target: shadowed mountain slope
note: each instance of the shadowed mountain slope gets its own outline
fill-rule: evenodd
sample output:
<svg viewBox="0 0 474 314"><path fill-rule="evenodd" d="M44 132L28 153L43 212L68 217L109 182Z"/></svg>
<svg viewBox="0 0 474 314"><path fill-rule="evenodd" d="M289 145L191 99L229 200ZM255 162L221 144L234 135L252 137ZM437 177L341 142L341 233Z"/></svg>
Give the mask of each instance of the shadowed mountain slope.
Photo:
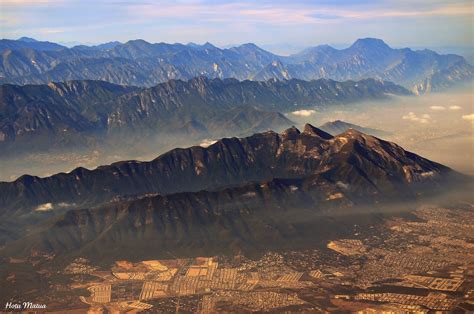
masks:
<svg viewBox="0 0 474 314"><path fill-rule="evenodd" d="M296 80L259 82L230 79L222 80L199 77L188 81L172 80L150 88L129 87L98 81L74 81L44 85L32 85L20 86L7 84L0 86L0 156L17 155L22 152L47 151L53 148L86 147L93 145L108 145L123 146L130 142L160 136L186 136L191 141L197 141L210 136L214 138L236 135L246 135L270 129L286 128L293 123L279 113L302 107L328 105L334 103L345 103L363 100L388 98L387 94L409 95L407 90L395 84L368 79L357 82L338 82L329 80L305 81Z"/></svg>
<svg viewBox="0 0 474 314"><path fill-rule="evenodd" d="M463 176L446 167L406 151L397 145L351 129L334 137L310 125L306 125L302 133L293 127L281 133L267 132L244 138L223 139L208 147L194 147L173 150L149 162L126 161L89 170L79 168L68 174L60 174L42 179L25 175L13 183L0 183L0 201L3 217L38 217L43 211L46 218L33 228L34 232L7 245L3 253L20 255L38 251L70 256L77 254L99 259L140 258L155 256L228 253L243 250L257 251L263 247L282 248L300 238L302 247L315 243L320 238L334 233L343 234L344 224L337 226L337 213L342 212L355 219L379 219L377 215L356 214L356 208L367 206L375 210L385 204L415 200L449 188L457 179L464 180Z"/></svg>
<svg viewBox="0 0 474 314"><path fill-rule="evenodd" d="M270 180L274 178L304 178L316 175L329 181L352 185L357 189L377 191L391 193L397 198L399 189L403 190L417 182L427 182L434 183L444 180L444 176L453 173L450 169L406 151L396 145L351 129L335 137L311 126L307 125L302 133L295 128L290 128L280 134L272 132L261 133L245 138L229 138L223 139L206 148L198 146L184 149L175 149L149 162L126 161L100 167L94 170L79 168L67 174L63 173L45 178L32 177L26 175L11 183L0 183L0 204L2 215L10 215L17 211L24 212L46 203L56 204L67 203L77 206L94 205L114 199L152 193L165 195L171 193L213 190L232 185L241 185L249 182Z"/></svg>

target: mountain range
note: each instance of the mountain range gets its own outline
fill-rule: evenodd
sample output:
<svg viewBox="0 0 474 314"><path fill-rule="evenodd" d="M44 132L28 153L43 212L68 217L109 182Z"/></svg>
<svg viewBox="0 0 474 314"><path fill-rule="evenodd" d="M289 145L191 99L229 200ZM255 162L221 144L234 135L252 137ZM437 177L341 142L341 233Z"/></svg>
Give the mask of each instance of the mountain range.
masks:
<svg viewBox="0 0 474 314"><path fill-rule="evenodd" d="M339 121L329 122L317 128L307 123L301 132L288 117L297 111L371 100L381 100L445 89L472 81L474 67L458 55L441 55L429 50L393 49L381 40L370 38L360 39L346 49L335 49L327 45L312 47L291 56L277 56L250 43L222 50L214 45L150 43L143 40L68 48L57 44L24 37L17 40L0 40L0 160L20 160L29 154L44 153L59 156L58 152L78 150L85 155L100 146L108 156L122 150L136 150L150 147L148 152L165 151L168 146L175 148L149 161L126 160L90 169L80 167L68 172L45 177L24 175L11 182L0 182L0 259L42 253L53 254L63 260L81 256L103 264L119 259L133 260L177 256L204 256L226 253L256 252L317 245L319 239L335 233L340 239L352 224L382 219L389 205L427 199L472 180L447 167L407 151L395 144L378 138L388 136L386 132Z"/></svg>
<svg viewBox="0 0 474 314"><path fill-rule="evenodd" d="M102 80L117 84L149 87L173 79L187 80L197 76L205 76L211 78L228 78L260 80L276 79L287 80L292 78L306 80L323 78L341 81L373 78L397 83L417 93L424 93L433 90L440 90L471 81L473 77L473 67L463 57L451 54L441 55L429 50L393 49L381 40L372 38L359 39L348 48L339 50L327 45L312 47L291 56L279 56L260 48L254 44L247 44L227 49L221 49L209 43L203 45L191 44L172 44L160 43L152 44L142 40L132 40L122 44L115 42L94 46L78 46L70 48L47 42L40 42L25 38L18 40L0 40L0 82L16 84L42 84L54 81L85 80Z"/></svg>
<svg viewBox="0 0 474 314"><path fill-rule="evenodd" d="M10 50L27 49L31 49L41 51L57 51L63 49L67 47L54 43L46 41L38 41L32 38L26 37L22 37L17 40L5 39L0 40L0 51Z"/></svg>
<svg viewBox="0 0 474 314"><path fill-rule="evenodd" d="M404 150L397 145L351 129L337 136L333 136L308 124L302 132L293 127L279 133L270 131L243 138L224 138L207 147L198 146L170 151L149 162L125 161L89 170L83 168L45 178L24 176L13 182L0 184L0 203L2 222L0 235L5 246L0 253L15 256L39 251L69 256L79 253L93 259L133 258L165 255L169 249L177 255L206 249L213 253L262 248L266 245L278 246L278 239L286 240L314 234L315 226L322 225L316 234L331 227L327 223L340 209L349 213L358 206L376 207L391 202L410 201L429 196L449 188L451 183L466 179L449 168ZM301 222L295 221L296 217L304 217Z"/></svg>
<svg viewBox="0 0 474 314"><path fill-rule="evenodd" d="M18 85L4 84L0 86L0 157L17 156L25 152L51 151L55 149L72 147L76 149L98 146L122 147L133 143L137 145L153 138L160 138L162 143L168 137L171 141L181 138L194 142L207 138L216 138L228 136L243 136L270 129L281 130L293 124L283 113L303 108L368 100L381 100L393 95L410 95L409 91L395 84L371 79L341 82L323 79L312 81L290 80L284 81L270 80L265 82L249 81L239 81L235 79L209 79L201 76L188 81L172 80L149 88L129 87L101 81L72 81L39 85Z"/></svg>

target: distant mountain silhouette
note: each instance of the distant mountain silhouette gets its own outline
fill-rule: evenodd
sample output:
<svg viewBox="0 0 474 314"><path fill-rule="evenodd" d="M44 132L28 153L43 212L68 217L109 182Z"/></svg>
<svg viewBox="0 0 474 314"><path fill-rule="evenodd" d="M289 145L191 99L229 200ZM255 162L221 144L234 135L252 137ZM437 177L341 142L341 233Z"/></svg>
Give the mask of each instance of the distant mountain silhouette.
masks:
<svg viewBox="0 0 474 314"><path fill-rule="evenodd" d="M286 57L276 55L262 49L251 43L227 49L220 49L209 43L203 45L191 44L186 45L160 43L152 44L140 39L132 40L122 44L115 42L91 47L77 46L69 49L52 43L27 40L0 40L0 82L17 84L46 83L53 81L81 80L85 79L103 80L118 84L141 86L152 86L170 79L189 79L201 75L211 78L235 78L240 80L251 79L258 80L294 78L308 80L323 78L341 81L371 78L395 82L417 93L443 89L472 81L474 69L463 57L455 55L441 55L429 50L414 51L408 48L400 49L392 49L380 39L366 38L359 39L348 48L339 50L326 45L308 48L297 54Z"/></svg>
<svg viewBox="0 0 474 314"><path fill-rule="evenodd" d="M66 47L58 44L46 41L38 41L32 38L26 37L22 37L17 40L3 39L0 40L0 52L4 52L8 50L29 49L40 51L58 51L63 49L67 49Z"/></svg>
<svg viewBox="0 0 474 314"><path fill-rule="evenodd" d="M353 124L339 120L334 120L336 121L331 121L319 126L320 129L325 131L331 134L336 135L344 132L350 129L352 129L371 135L378 137L385 137L391 135L391 133L386 131L376 129L368 128Z"/></svg>

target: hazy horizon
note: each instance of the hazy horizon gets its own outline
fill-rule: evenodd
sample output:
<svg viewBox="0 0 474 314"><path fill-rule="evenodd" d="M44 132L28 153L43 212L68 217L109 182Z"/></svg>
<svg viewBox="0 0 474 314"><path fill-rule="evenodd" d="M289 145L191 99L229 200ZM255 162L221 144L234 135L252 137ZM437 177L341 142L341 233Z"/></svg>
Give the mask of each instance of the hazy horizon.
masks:
<svg viewBox="0 0 474 314"><path fill-rule="evenodd" d="M285 1L257 1L209 0L166 2L162 1L109 1L43 0L39 1L23 0L3 0L0 5L1 38L18 38L24 36L55 42L96 44L113 41L124 41L140 38L150 42L192 42L203 43L208 41L218 46L226 46L230 44L252 42L261 46L271 46L306 47L321 44L346 45L360 38L370 37L381 38L393 47L436 47L440 45L457 47L473 45L472 21L473 13L472 2L464 0L456 0L449 3L422 0L410 1L400 1L386 0L375 3L366 0L350 1L345 0L331 1L322 0L314 1L299 0L289 3Z"/></svg>
<svg viewBox="0 0 474 314"><path fill-rule="evenodd" d="M474 175L474 137L472 115L473 110L472 97L472 85L459 89L419 96L394 97L383 101L371 101L325 106L313 106L297 111L305 113L283 112L300 130L306 122L318 127L326 122L340 120L361 126L391 132L384 139L395 143L405 149L428 159L445 165L466 175ZM192 142L184 138L170 137L165 140L160 137L160 141L169 143L157 145L152 138L149 144L118 152L109 149L78 152L70 150L28 154L18 159L1 161L7 165L5 172L0 175L0 181L12 181L25 174L43 177L51 176L60 172L69 172L78 167L84 167L91 170L103 165L125 160L150 161L175 147L183 148L200 145L200 141ZM202 139L202 141L215 141L221 138Z"/></svg>
<svg viewBox="0 0 474 314"><path fill-rule="evenodd" d="M362 39L373 38L375 37L361 37L359 38L355 38L354 41L345 43L317 43L310 45L297 45L281 42L283 43L269 43L239 42L229 44L217 45L210 41L198 42L157 42L151 41L141 38L130 38L124 41L85 42L71 41L66 41L60 40L51 42L59 44L68 48L72 48L78 46L91 46L89 47L116 42L123 44L132 41L139 40L143 40L153 44L161 43L170 44L177 44L188 45L193 44L202 45L209 43L220 49L227 49L247 44L254 44L265 50L277 55L286 56L299 53L306 49L322 45L327 45L339 50L349 48L357 40ZM375 38L382 40L393 49L399 49L408 48L417 51L426 49L434 51L439 54L457 54L466 57L471 64L473 58L472 49L474 46L470 45L448 46L439 45L435 46L413 46L403 45L395 46L384 40L384 38ZM23 38L30 38L39 41L49 41L47 40L43 40L26 35L15 38L2 38L0 39L15 40L19 40Z"/></svg>

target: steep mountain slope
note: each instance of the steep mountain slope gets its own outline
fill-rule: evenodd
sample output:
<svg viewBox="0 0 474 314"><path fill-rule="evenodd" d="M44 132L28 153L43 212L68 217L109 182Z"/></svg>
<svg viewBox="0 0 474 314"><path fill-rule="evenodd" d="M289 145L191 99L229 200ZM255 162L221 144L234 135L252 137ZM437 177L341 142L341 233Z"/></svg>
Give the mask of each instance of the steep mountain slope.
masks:
<svg viewBox="0 0 474 314"><path fill-rule="evenodd" d="M0 184L0 205L3 209L3 217L35 215L35 210L48 208L55 217L36 228L36 233L7 245L1 254L28 254L35 250L59 254L76 254L101 259L150 257L151 253L161 257L167 254L218 253L251 249L257 250L268 245L281 248L289 240L300 239L302 246L332 232L340 235L346 227L337 225L337 212L341 210L350 216L352 208L367 205L374 209L389 202L409 201L448 188L453 181L462 177L448 168L406 151L396 145L351 129L335 137L307 124L302 132L295 128L288 129L282 133L266 132L246 138L223 139L206 148L200 147L173 150L150 162L140 163L131 161L118 163L93 170L77 169L68 174L60 174L44 179L25 176L14 182ZM61 215L61 206L73 209Z"/></svg>
<svg viewBox="0 0 474 314"><path fill-rule="evenodd" d="M353 129L363 133L378 137L386 137L392 134L389 132L377 129L368 128L357 125L343 121L339 120L327 122L318 127L322 130L328 133L336 135L344 132L349 129Z"/></svg>
<svg viewBox="0 0 474 314"><path fill-rule="evenodd" d="M351 185L357 190L392 194L400 198L399 192L409 184L417 182L436 182L443 179L443 175L451 173L450 169L405 151L396 145L361 133L352 129L335 137L307 124L303 133L292 127L281 134L270 132L258 134L245 138L234 138L224 139L206 148L197 146L186 149L175 149L149 162L139 162L135 161L121 162L91 170L79 168L68 174L59 174L44 179L26 175L11 183L0 183L0 206L3 210L2 216L31 210L46 203L56 204L67 203L77 206L92 205L111 200L117 197L129 197L151 193L165 194L204 190L212 190L231 185L239 185L254 181L265 181L274 178L304 178L315 175L335 183L340 182Z"/></svg>
<svg viewBox="0 0 474 314"><path fill-rule="evenodd" d="M98 142L114 145L125 145L127 138L146 137L155 137L159 135L187 136L192 135L191 140L198 140L211 136L215 138L234 135L246 135L275 127L284 128L290 126L292 122L276 111L285 112L299 107L318 106L334 103L344 103L362 100L387 98L387 94L409 95L408 91L401 87L391 83L372 80L340 82L321 80L308 82L296 80L284 82L273 81L263 82L211 79L200 77L188 81L172 80L147 89L121 86L99 81L72 81L64 83L51 83L47 85L33 85L19 86L7 84L0 86L0 140L1 156L35 150L44 151L56 147L80 146Z"/></svg>
<svg viewBox="0 0 474 314"><path fill-rule="evenodd" d="M86 49L80 46L65 50L60 53L46 51L16 50L6 50L2 52L0 70L0 78L7 83L46 83L50 81L78 80L83 79L105 80L114 83L129 85L152 86L170 79L190 79L197 76L204 75L211 78L247 78L249 74L257 71L278 57L251 44L247 44L229 49L220 49L208 43L202 46L198 45L169 44L163 43L151 44L143 40L131 40L124 44L114 45L109 49Z"/></svg>
<svg viewBox="0 0 474 314"><path fill-rule="evenodd" d="M285 248L304 248L315 243L331 234L338 237L343 236L348 229L345 224L338 225L339 219L321 215L322 210L336 210L353 207L351 201L344 199L330 200L331 195L339 195L339 190L325 187L326 182L315 180L303 180L275 179L270 181L210 192L206 191L140 198L132 201L115 202L95 208L72 210L45 223L40 232L10 243L0 252L0 256L26 256L34 252L55 253L60 260L64 257L79 256L85 257L95 262L107 264L119 259L135 260L161 257L166 258L182 256L223 254L232 253L255 253L261 250L275 250ZM351 224L360 222L356 217L351 217ZM362 220L368 220L365 216Z"/></svg>
<svg viewBox="0 0 474 314"><path fill-rule="evenodd" d="M17 84L46 83L50 81L59 81L89 79L104 80L114 83L139 86L152 86L170 79L188 79L201 75L211 78L228 78L261 80L294 78L308 80L323 78L338 80L356 80L371 78L395 82L418 93L445 88L471 81L474 73L473 66L467 63L463 57L455 55L441 55L429 50L415 51L407 48L401 49L393 49L379 39L367 38L357 40L353 45L345 49L338 50L326 45L309 48L297 54L287 57L277 56L252 44L246 44L228 49L220 49L209 43L203 45L189 44L190 45L160 43L152 44L142 40L132 40L123 44L115 43L98 48L79 46L68 49L54 50L35 49L32 45L21 42L5 45L0 57L0 82Z"/></svg>
<svg viewBox="0 0 474 314"><path fill-rule="evenodd" d="M33 85L19 86L7 84L0 87L0 146L2 150L1 156L22 152L22 148L28 151L43 150L46 146L53 147L60 143L64 146L73 145L81 146L87 144L87 134L102 132L106 129L107 117L110 112L111 108L107 103L120 96L138 90L138 88L122 86L100 81L72 81L64 83L51 83L47 85Z"/></svg>
<svg viewBox="0 0 474 314"><path fill-rule="evenodd" d="M287 80L291 79L291 77L284 65L279 61L273 61L273 62L267 65L254 76L253 75L252 80L263 81L265 81L271 79L283 80Z"/></svg>

